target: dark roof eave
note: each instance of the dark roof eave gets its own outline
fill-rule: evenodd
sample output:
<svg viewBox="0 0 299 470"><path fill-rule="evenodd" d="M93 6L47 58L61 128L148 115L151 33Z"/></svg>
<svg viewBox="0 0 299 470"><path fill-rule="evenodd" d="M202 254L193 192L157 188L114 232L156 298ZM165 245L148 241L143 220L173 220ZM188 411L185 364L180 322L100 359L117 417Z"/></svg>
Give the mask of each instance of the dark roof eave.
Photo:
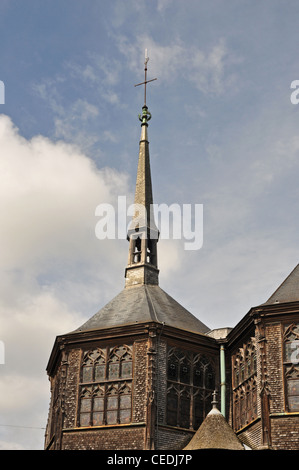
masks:
<svg viewBox="0 0 299 470"><path fill-rule="evenodd" d="M164 324L154 321L148 321L132 324L123 325L114 327L93 329L81 331L72 332L62 335L56 337L46 370L49 376L53 375L61 353L63 348L69 346L76 346L80 347L81 344L95 341L96 340L105 340L109 341L115 339L134 336L147 335L150 329L154 328L158 329L157 333L170 338L179 339L186 341L190 344L199 344L218 350L219 346L217 340L204 333L177 328L170 325Z"/></svg>
<svg viewBox="0 0 299 470"><path fill-rule="evenodd" d="M268 319L280 316L285 316L290 315L295 313L299 313L299 301L292 301L294 302L289 302L270 304L265 303L251 308L248 312L231 331L227 337L227 343L230 345L253 326L256 319L262 317Z"/></svg>

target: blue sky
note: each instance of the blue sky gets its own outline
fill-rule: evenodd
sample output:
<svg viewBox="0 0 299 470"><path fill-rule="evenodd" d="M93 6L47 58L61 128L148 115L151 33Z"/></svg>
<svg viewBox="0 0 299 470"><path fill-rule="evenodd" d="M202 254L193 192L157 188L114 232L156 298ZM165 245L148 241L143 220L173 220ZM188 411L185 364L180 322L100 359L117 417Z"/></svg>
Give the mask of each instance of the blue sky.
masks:
<svg viewBox="0 0 299 470"><path fill-rule="evenodd" d="M148 86L148 105L152 115L149 133L154 199L156 203L204 204L204 242L201 250L185 251L182 240L160 240L158 247L161 287L211 328L236 325L252 306L265 302L298 262L299 105L291 104L291 81L299 79L298 45L298 2L227 0L200 1L150 0L105 1L101 0L2 0L0 7L1 56L0 79L5 83L5 104L0 105L1 227L2 264L0 290L0 339L5 345L5 364L0 364L0 424L23 427L0 426L0 448L43 448L43 430L37 428L28 433L25 427L45 427L49 402L49 387L45 369L55 337L78 327L123 288L128 246L125 240L98 240L95 235L95 209L99 203L116 204L118 195L133 198L137 165L140 125L138 118L143 102L143 90L133 86L143 80L144 49L149 53L148 78L159 78Z"/></svg>

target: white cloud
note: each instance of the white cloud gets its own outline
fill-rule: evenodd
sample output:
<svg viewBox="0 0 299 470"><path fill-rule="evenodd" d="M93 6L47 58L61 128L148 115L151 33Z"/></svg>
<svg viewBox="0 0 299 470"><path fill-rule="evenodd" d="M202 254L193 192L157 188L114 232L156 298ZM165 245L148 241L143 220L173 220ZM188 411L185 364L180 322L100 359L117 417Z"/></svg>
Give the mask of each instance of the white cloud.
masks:
<svg viewBox="0 0 299 470"><path fill-rule="evenodd" d="M96 205L103 201L108 203L120 191L126 189L126 177L110 169L98 170L93 162L74 147L60 142L54 143L40 136L28 141L22 138L7 117L2 116L0 122L0 134L2 153L0 164L2 183L0 188L2 216L2 228L0 236L2 246L14 247L2 253L2 263L11 267L21 262L45 260L62 253L72 255L74 251L81 252L87 226L91 230Z"/></svg>
<svg viewBox="0 0 299 470"><path fill-rule="evenodd" d="M95 164L75 147L61 142L54 142L39 135L30 140L24 139L7 116L0 115L0 143L1 147L0 168L1 179L0 192L1 229L0 233L1 255L0 296L0 338L5 346L5 364L1 365L0 386L0 414L7 425L44 426L48 407L49 390L45 370L55 336L73 330L85 321L84 316L89 307L105 301L105 297L100 294L110 286L110 279L115 279L114 271L119 262L125 268L126 257L112 260L110 248L113 241L101 242L95 238L95 228L96 224L95 209L101 202L115 204L119 194L128 194L127 176L109 168L98 170ZM6 428L0 428L0 446L5 446ZM20 437L26 446L34 445ZM85 304L86 311L80 311L80 307ZM14 446L12 437L9 446Z"/></svg>
<svg viewBox="0 0 299 470"><path fill-rule="evenodd" d="M157 11L160 12L164 12L173 2L172 0L158 0L157 3Z"/></svg>
<svg viewBox="0 0 299 470"><path fill-rule="evenodd" d="M67 142L71 142L84 151L88 151L93 145L99 141L99 137L96 133L92 134L89 128L99 114L99 108L85 99L79 99L67 105L63 104L63 100L57 86L60 82L58 77L57 82L53 80L49 81L47 80L40 84L33 87L35 91L47 104L53 114L53 136L57 139L63 139Z"/></svg>
<svg viewBox="0 0 299 470"><path fill-rule="evenodd" d="M86 131L86 127L98 116L99 112L98 108L85 100L78 99L68 107L61 109L59 113L55 112L55 108L52 109L55 113L54 120L54 134L56 138L65 140L67 142L71 142L76 145L81 149L86 151L99 141L99 136Z"/></svg>
<svg viewBox="0 0 299 470"><path fill-rule="evenodd" d="M101 88L101 93L103 90L118 84L121 76L121 68L122 66L120 62L113 58L109 57L109 59L101 55L93 53L88 53L87 56L88 63L83 65L73 62L67 62L66 68L70 73L72 78L87 83L92 83Z"/></svg>

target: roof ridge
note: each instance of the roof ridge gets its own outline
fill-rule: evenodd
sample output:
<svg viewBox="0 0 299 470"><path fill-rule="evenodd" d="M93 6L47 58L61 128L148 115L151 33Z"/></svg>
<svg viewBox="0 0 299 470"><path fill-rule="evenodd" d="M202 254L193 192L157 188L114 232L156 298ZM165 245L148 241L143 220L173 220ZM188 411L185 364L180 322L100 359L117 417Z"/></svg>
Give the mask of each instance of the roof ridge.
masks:
<svg viewBox="0 0 299 470"><path fill-rule="evenodd" d="M146 296L150 305L151 308L153 312L155 317L155 321L160 322L158 323L164 324L164 322L160 321L158 317L156 309L155 309L153 301L150 293L149 290L145 284L145 290Z"/></svg>

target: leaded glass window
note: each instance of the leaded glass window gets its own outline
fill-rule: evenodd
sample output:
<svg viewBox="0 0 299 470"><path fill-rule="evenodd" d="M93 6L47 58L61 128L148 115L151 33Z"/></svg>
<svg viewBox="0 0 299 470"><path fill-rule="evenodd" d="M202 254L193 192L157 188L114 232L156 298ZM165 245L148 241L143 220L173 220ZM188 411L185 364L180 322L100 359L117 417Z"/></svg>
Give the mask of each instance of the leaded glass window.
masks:
<svg viewBox="0 0 299 470"><path fill-rule="evenodd" d="M167 365L167 384L168 382L167 397L166 422L168 425L186 428L197 429L211 408L211 397L215 387L215 367L213 361L207 356L186 351L173 347L168 350Z"/></svg>
<svg viewBox="0 0 299 470"><path fill-rule="evenodd" d="M126 346L117 347L112 349L109 354L109 379L127 378L132 376L132 355L130 349Z"/></svg>
<svg viewBox="0 0 299 470"><path fill-rule="evenodd" d="M133 357L132 350L132 346L124 345L113 347L107 347L103 349L98 348L84 352L82 360L79 413L79 426L96 426L118 424L122 424L131 422L132 411L132 363Z"/></svg>
<svg viewBox="0 0 299 470"><path fill-rule="evenodd" d="M289 412L299 411L299 323L292 323L284 326L284 333L283 337L284 341L284 373L286 385L285 389L286 391L286 407Z"/></svg>
<svg viewBox="0 0 299 470"><path fill-rule="evenodd" d="M257 389L256 384L257 364L256 355L255 338L250 338L249 341L236 351L232 358L232 373L233 395L233 419L234 429L238 430L250 423L257 417Z"/></svg>
<svg viewBox="0 0 299 470"><path fill-rule="evenodd" d="M178 411L179 395L178 391L175 387L171 386L168 390L167 399L167 424L174 426L178 426Z"/></svg>

